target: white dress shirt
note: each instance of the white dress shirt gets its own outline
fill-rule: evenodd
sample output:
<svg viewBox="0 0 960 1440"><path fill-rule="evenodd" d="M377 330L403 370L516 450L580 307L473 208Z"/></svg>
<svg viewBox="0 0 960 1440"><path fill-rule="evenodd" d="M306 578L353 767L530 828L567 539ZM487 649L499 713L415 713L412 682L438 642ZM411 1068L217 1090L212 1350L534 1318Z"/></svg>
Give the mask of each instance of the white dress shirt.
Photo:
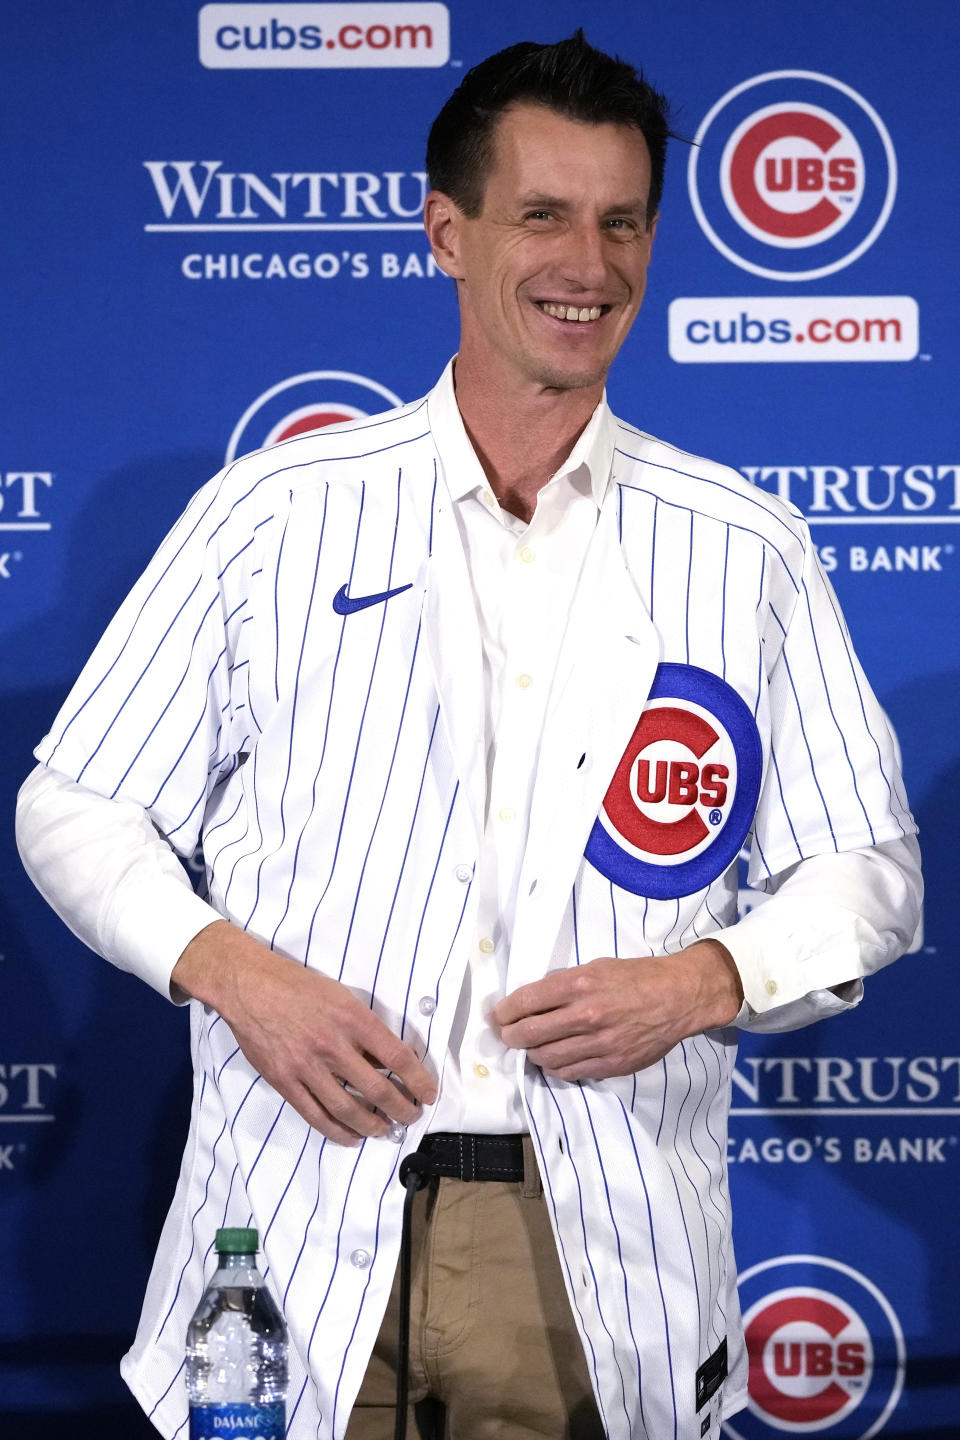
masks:
<svg viewBox="0 0 960 1440"><path fill-rule="evenodd" d="M479 889L478 930L454 1022L439 1100L434 1108L430 1129L469 1133L516 1133L527 1129L516 1079L515 1053L504 1047L487 1016L506 991L507 960L540 746L550 689L571 605L610 476L614 446L613 426L605 403L600 403L564 464L541 489L529 524L500 507L466 433L449 377L430 397L430 417L467 560L482 640L486 779L484 827L475 881Z"/></svg>

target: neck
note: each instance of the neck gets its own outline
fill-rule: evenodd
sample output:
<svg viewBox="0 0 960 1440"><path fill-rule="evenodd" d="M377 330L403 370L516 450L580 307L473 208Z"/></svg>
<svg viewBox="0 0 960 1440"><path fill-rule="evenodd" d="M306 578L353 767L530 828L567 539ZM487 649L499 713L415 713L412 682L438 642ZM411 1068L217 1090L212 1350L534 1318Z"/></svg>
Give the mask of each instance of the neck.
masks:
<svg viewBox="0 0 960 1440"><path fill-rule="evenodd" d="M527 522L533 516L538 492L568 457L602 397L603 383L583 389L559 390L531 385L517 389L488 374L481 375L464 355L456 360L454 377L457 403L466 429L487 478L501 506Z"/></svg>

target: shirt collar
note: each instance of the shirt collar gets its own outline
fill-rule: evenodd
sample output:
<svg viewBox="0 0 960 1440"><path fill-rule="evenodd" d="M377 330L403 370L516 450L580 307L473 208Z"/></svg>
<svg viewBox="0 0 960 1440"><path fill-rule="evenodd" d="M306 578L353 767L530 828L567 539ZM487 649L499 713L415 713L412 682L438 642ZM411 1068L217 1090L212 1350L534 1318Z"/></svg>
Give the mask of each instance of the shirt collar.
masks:
<svg viewBox="0 0 960 1440"><path fill-rule="evenodd" d="M443 465L448 491L455 501L482 490L493 493L466 431L456 400L453 376L454 358L447 365L437 384L428 396L428 411L431 429ZM615 442L614 425L605 392L566 460L550 479L572 474L584 466L589 474L591 495L597 507L601 507L610 480Z"/></svg>

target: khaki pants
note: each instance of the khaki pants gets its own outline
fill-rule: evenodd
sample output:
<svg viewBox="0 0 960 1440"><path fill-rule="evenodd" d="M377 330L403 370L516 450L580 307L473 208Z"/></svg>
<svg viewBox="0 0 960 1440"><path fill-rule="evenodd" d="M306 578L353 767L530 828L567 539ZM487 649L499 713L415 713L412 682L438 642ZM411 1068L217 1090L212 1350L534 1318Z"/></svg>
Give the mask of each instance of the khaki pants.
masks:
<svg viewBox="0 0 960 1440"><path fill-rule="evenodd" d="M466 1182L446 1177L433 1181L415 1197L413 1213L408 1436L452 1440L604 1440L581 1344L569 1305L530 1140L524 1139L525 1176L523 1183ZM399 1283L396 1279L386 1315L344 1440L393 1440Z"/></svg>

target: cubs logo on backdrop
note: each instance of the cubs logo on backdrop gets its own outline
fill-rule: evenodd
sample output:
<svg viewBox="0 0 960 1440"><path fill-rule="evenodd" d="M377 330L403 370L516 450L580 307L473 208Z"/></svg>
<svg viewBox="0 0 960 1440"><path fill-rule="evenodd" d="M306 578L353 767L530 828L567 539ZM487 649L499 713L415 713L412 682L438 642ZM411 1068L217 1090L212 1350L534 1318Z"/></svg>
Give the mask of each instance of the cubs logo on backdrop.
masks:
<svg viewBox="0 0 960 1440"><path fill-rule="evenodd" d="M659 665L648 700L611 781L584 853L588 861L612 882L634 893L662 899L687 895L710 884L734 861L750 828L759 794L762 761L759 735L752 714L738 693L718 676L694 666L666 663Z"/></svg>
<svg viewBox="0 0 960 1440"><path fill-rule="evenodd" d="M802 281L830 274L852 263L877 239L890 213L896 192L896 154L879 113L851 87L824 74L802 71L778 71L753 77L725 93L704 118L690 153L688 180L691 202L700 225L713 245L732 263L755 274L779 280Z"/></svg>
<svg viewBox="0 0 960 1440"><path fill-rule="evenodd" d="M355 373L331 370L307 372L278 382L254 399L239 420L230 438L226 455L227 464L238 456L332 424L363 418L402 404L401 399L385 386L372 379Z"/></svg>
<svg viewBox="0 0 960 1440"><path fill-rule="evenodd" d="M735 1440L757 1440L783 1433L820 1435L826 1440L868 1440L883 1429L899 1401L904 1382L905 1352L902 1328L889 1300L868 1277L840 1262L816 1255L782 1256L751 1267L740 1277L740 1296L749 1360L749 1407L724 1425L724 1434Z"/></svg>

